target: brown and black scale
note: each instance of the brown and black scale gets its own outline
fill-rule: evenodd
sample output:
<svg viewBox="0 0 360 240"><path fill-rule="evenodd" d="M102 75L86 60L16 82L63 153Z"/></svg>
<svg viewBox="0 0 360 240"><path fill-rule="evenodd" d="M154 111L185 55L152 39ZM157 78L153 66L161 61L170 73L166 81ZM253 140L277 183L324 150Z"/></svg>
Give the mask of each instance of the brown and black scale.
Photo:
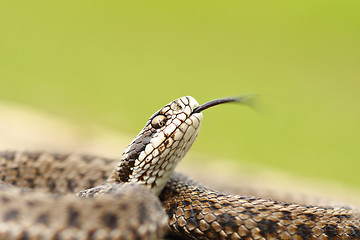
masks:
<svg viewBox="0 0 360 240"><path fill-rule="evenodd" d="M7 184L14 184L21 187L30 188L34 186L41 189L58 193L75 192L81 189L91 188L104 182L112 171L117 160L81 155L52 154L44 153L22 152L0 152L0 188L2 192L0 202L3 210L0 214L0 218L3 223L11 223L15 224L27 214L21 207L38 210L33 212L33 226L44 231L36 235L33 228L24 228L16 233L0 230L0 239L34 239L34 235L41 236L46 233L50 234L38 239L48 239L48 235L55 239L67 239L71 235L73 239L98 239L99 235L94 226L83 230L83 222L92 218L97 218L96 226L115 232L121 222L116 211L123 212L129 209L134 199L127 199L121 202L110 200L105 197L101 202L91 202L86 199L74 202L74 197L67 195L51 195L26 189L9 188ZM356 210L342 207L328 207L304 206L251 197L239 196L216 192L182 175L175 173L166 186L160 197L163 206L169 218L169 224L173 235L185 239L360 239L360 215ZM147 201L136 210L139 217L137 224L142 224L144 220L143 215L151 215ZM61 200L63 204L54 209L48 208L46 203ZM102 214L98 216L93 216L91 211L81 211L84 209L101 210ZM106 210L104 203L116 206L117 211ZM74 176L71 168L64 168L63 164L72 166L80 173ZM94 195L98 192L95 187L92 192L88 190L86 194ZM76 237L76 231L84 231L83 237ZM23 202L26 206L19 207L16 201ZM14 192L22 199L13 199ZM160 206L155 204L153 208L161 210ZM52 235L45 229L54 229ZM135 232L128 232L129 236L135 236ZM110 187L108 191L115 191L115 187ZM20 174L24 180L17 181ZM117 193L120 199L125 194ZM48 164L55 161L60 164ZM77 181L75 185L69 180ZM105 191L103 187L98 191Z"/></svg>
<svg viewBox="0 0 360 240"><path fill-rule="evenodd" d="M185 236L189 239L300 239L304 240L309 239L360 239L360 216L359 212L345 207L330 207L304 206L288 203L269 200L254 197L240 196L217 192L197 183L182 175L178 174L174 175L166 186L160 197L164 207L170 219L170 227L176 235Z"/></svg>
<svg viewBox="0 0 360 240"><path fill-rule="evenodd" d="M160 114L165 115L168 117L172 117L167 113L170 109L164 110L166 108L163 108L152 115L149 119L146 125L148 129L144 129L143 133L139 135L130 143L131 147L128 151L123 153L120 166L118 170L113 173L109 179L114 180L120 182L129 182L129 177L132 173L132 170L134 166L136 159L138 159L141 152L145 150L146 145L150 143L150 142L153 137L153 135L157 133L157 130L153 128L150 124L154 117ZM139 180L143 180L143 176L139 176Z"/></svg>
<svg viewBox="0 0 360 240"><path fill-rule="evenodd" d="M17 239L21 240L34 239L55 239L59 240L66 239L78 240L87 239L159 239L165 231L167 220L162 207L157 197L144 187L136 184L122 183L106 184L106 179L113 170L116 161L109 159L86 155L38 153L32 152L0 152L0 239ZM79 192L77 197L73 196L78 190L89 189L83 193ZM36 192L31 189L35 183ZM90 198L96 194L98 198ZM8 184L15 184L15 188ZM148 225L143 225L145 220Z"/></svg>

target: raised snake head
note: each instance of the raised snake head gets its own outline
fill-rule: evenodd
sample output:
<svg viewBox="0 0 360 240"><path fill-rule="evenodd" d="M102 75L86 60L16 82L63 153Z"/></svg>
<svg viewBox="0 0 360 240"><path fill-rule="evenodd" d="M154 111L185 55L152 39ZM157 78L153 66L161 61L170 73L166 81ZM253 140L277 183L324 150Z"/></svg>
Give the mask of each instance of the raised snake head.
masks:
<svg viewBox="0 0 360 240"><path fill-rule="evenodd" d="M145 126L125 150L119 163L116 169L108 181L127 182L134 182L142 184L150 188L158 196L177 165L177 164L184 156L193 144L199 132L203 116L202 111L210 107L227 102L244 102L244 98L222 98L211 101L199 106L198 102L191 96L186 96L177 99L171 102L156 112L150 117Z"/></svg>
<svg viewBox="0 0 360 240"><path fill-rule="evenodd" d="M150 188L158 195L162 190L177 164L183 157L190 148L198 135L203 117L202 112L194 113L194 109L200 105L193 97L187 96L176 99L156 112L150 117L145 126L125 150L114 175L116 181L125 182L136 182L144 185Z"/></svg>

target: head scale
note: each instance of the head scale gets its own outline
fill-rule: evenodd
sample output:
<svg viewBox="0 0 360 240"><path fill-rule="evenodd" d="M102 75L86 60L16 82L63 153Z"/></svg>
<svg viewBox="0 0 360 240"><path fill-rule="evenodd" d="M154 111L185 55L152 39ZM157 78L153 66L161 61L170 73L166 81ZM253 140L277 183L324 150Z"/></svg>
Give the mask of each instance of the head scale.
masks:
<svg viewBox="0 0 360 240"><path fill-rule="evenodd" d="M198 102L192 97L186 96L177 99L166 105L150 117L145 126L125 150L117 167L109 180L120 182L136 182L144 185L152 189L155 193L159 195L177 164L183 157L190 148L198 135L203 117L202 111L212 106L227 102L239 101L240 98L226 98L214 100L199 106Z"/></svg>

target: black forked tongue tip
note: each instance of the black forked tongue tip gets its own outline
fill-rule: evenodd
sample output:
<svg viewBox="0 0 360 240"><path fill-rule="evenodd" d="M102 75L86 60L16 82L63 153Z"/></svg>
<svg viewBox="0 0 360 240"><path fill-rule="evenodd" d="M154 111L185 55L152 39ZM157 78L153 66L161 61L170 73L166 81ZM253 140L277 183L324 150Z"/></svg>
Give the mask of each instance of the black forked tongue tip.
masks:
<svg viewBox="0 0 360 240"><path fill-rule="evenodd" d="M253 94L249 94L240 96L232 97L227 97L213 100L194 108L193 113L199 113L203 111L204 110L217 105L230 102L236 102L252 106L255 95Z"/></svg>

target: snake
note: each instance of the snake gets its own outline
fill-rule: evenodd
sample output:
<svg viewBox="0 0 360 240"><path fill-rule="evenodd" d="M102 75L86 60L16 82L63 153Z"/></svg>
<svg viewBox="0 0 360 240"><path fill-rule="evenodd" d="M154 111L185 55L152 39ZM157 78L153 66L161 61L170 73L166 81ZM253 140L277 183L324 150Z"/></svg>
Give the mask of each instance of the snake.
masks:
<svg viewBox="0 0 360 240"><path fill-rule="evenodd" d="M230 102L247 103L249 98L244 96L216 99L201 105L192 97L186 96L172 101L153 114L140 132L124 151L121 157L117 159L82 154L8 150L0 151L0 239L19 239L23 240L44 239L64 240L99 239L113 240L152 239L315 239L360 239L360 213L357 208L344 205L305 205L250 196L227 193L215 190L173 170L191 147L199 133L204 110L217 105Z"/></svg>

